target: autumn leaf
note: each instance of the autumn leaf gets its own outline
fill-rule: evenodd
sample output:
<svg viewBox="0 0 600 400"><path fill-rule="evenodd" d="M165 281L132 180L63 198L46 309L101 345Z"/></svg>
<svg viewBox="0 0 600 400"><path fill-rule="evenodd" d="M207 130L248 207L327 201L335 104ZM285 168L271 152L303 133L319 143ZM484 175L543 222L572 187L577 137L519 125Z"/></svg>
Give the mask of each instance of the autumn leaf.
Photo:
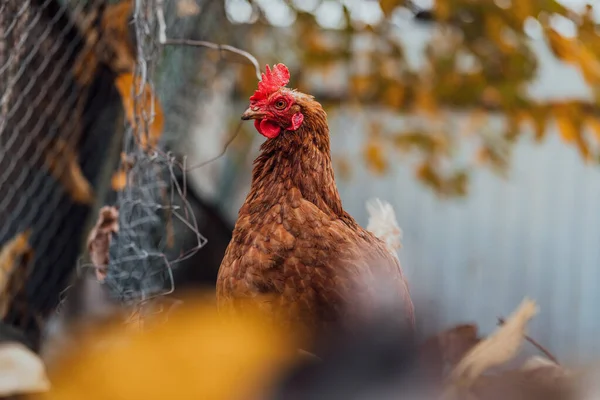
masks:
<svg viewBox="0 0 600 400"><path fill-rule="evenodd" d="M401 109L404 103L405 92L403 86L399 84L389 84L385 90L383 97L385 104L393 109Z"/></svg>
<svg viewBox="0 0 600 400"><path fill-rule="evenodd" d="M451 381L454 384L464 388L468 387L484 372L488 369L494 366L500 365L510 360L515 356L523 341L526 331L526 325L529 321L539 311L536 303L526 298L518 308L496 332L472 348L458 364L451 373Z"/></svg>
<svg viewBox="0 0 600 400"><path fill-rule="evenodd" d="M156 96L152 91L149 85L144 84L142 93L136 104L134 100L134 92L138 91L140 82L138 78L134 86L134 75L131 73L124 73L117 76L115 84L120 94L123 106L129 123L139 136L137 138L141 147L148 151L156 148L161 137L164 123L164 117L161 105ZM137 122L139 118L143 124L145 119L151 120L148 127L140 132L137 128ZM134 111L134 103L137 107Z"/></svg>
<svg viewBox="0 0 600 400"><path fill-rule="evenodd" d="M582 43L575 39L570 39L564 37L549 27L546 31L546 36L552 49L556 56L568 63L578 66L587 82L591 84L596 84L600 83L600 61L597 55L592 52Z"/></svg>
<svg viewBox="0 0 600 400"><path fill-rule="evenodd" d="M557 125L560 133L563 139L567 142L571 142L575 141L580 133L581 125L578 120L579 114L578 116L574 107L569 105L555 105L555 116Z"/></svg>
<svg viewBox="0 0 600 400"><path fill-rule="evenodd" d="M178 307L172 310L164 322L152 323L151 329L132 329L124 326L121 320L93 329L81 339L81 344L71 350L65 349L62 356L48 372L53 385L49 392L41 394L38 398L51 400L100 399L208 399L263 398L272 378L298 357L297 348L292 342L291 337L264 321L254 309L235 319L226 318L210 301L196 298L186 298Z"/></svg>
<svg viewBox="0 0 600 400"><path fill-rule="evenodd" d="M441 21L446 21L450 18L451 14L451 5L449 0L436 0L434 4L434 12L436 19L440 20Z"/></svg>
<svg viewBox="0 0 600 400"><path fill-rule="evenodd" d="M403 2L399 0L379 0L379 5L385 16L390 16L395 9L399 6L402 5Z"/></svg>
<svg viewBox="0 0 600 400"><path fill-rule="evenodd" d="M98 218L87 239L87 246L91 261L95 269L97 278L101 283L105 279L109 262L109 249L113 234L118 233L119 229L118 219L119 213L115 207L105 206L100 209Z"/></svg>
<svg viewBox="0 0 600 400"><path fill-rule="evenodd" d="M28 242L31 234L30 229L18 234L8 242L4 244L0 252L0 319L5 317L15 298L23 289L30 270L30 265L34 256L33 251Z"/></svg>
<svg viewBox="0 0 600 400"><path fill-rule="evenodd" d="M114 173L111 179L111 185L112 189L116 191L120 191L124 189L126 187L127 183L127 172L121 169Z"/></svg>
<svg viewBox="0 0 600 400"><path fill-rule="evenodd" d="M61 185L72 200L77 203L89 205L93 203L94 199L94 192L90 183L84 175L78 160L78 155L72 143L60 138L51 142L51 146L46 150L44 160L46 166L52 175Z"/></svg>
<svg viewBox="0 0 600 400"><path fill-rule="evenodd" d="M364 150L364 158L368 167L376 173L380 175L384 173L388 168L388 164L384 154L384 150L382 144L377 140L370 140L367 144Z"/></svg>
<svg viewBox="0 0 600 400"><path fill-rule="evenodd" d="M352 94L360 98L366 97L369 93L373 91L374 87L373 83L374 79L369 76L353 76L350 80L351 90Z"/></svg>
<svg viewBox="0 0 600 400"><path fill-rule="evenodd" d="M585 124L592 130L597 140L600 142L600 120L594 116L588 116L585 120Z"/></svg>

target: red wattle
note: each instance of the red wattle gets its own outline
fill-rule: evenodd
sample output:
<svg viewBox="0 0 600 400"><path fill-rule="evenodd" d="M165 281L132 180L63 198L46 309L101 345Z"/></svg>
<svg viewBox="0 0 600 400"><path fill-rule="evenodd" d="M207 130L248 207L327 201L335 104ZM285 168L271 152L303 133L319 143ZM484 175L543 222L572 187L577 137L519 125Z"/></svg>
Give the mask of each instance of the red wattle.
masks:
<svg viewBox="0 0 600 400"><path fill-rule="evenodd" d="M266 119L260 120L255 120L254 125L258 132L269 139L273 139L279 135L281 130L281 127L271 121Z"/></svg>

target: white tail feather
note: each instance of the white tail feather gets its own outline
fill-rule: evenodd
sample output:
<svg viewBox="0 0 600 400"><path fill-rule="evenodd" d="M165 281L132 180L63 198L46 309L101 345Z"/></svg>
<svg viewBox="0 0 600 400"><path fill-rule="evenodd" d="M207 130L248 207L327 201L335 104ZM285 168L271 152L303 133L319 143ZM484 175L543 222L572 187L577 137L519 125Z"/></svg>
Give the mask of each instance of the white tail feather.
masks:
<svg viewBox="0 0 600 400"><path fill-rule="evenodd" d="M402 237L403 233L397 222L395 212L392 206L388 203L377 198L366 201L366 208L369 215L369 219L367 229L369 231L384 242L389 250L394 256L398 257L397 252L402 246Z"/></svg>

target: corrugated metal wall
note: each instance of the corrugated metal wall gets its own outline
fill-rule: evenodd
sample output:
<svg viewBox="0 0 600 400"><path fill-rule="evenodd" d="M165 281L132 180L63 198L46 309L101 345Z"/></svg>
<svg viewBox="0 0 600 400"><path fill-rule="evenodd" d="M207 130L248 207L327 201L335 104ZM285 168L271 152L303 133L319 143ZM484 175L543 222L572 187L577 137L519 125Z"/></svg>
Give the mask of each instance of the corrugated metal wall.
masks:
<svg viewBox="0 0 600 400"><path fill-rule="evenodd" d="M524 142L517 146L509 177L505 180L483 169L473 175L469 197L458 200L441 200L414 178L413 169L409 162L398 162L390 176L378 179L359 167L349 182L337 180L345 208L366 227L367 217L364 204L369 197L376 196L392 202L404 235L401 259L412 286L415 299L426 298L428 315L421 315L426 328L434 329L465 321L476 321L485 333L494 329L497 316L507 316L526 295L539 302L541 311L532 324L532 335L559 356L584 360L594 355L600 355L600 315L597 309L600 299L600 169L596 166L585 166L573 147L563 144L554 131L543 145ZM344 127L337 125L338 133L333 136L334 148L344 148L352 153L360 146L362 126L354 122ZM441 326L427 326L428 321L438 321Z"/></svg>

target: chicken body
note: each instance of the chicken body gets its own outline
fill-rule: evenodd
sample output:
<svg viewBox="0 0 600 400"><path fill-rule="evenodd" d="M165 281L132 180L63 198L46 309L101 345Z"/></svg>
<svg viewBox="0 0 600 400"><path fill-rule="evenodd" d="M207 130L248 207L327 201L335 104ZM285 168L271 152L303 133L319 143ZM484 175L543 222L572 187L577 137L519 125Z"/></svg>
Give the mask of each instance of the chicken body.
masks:
<svg viewBox="0 0 600 400"><path fill-rule="evenodd" d="M299 128L287 131L284 123L280 134L264 143L254 165L251 189L239 213L232 237L220 268L217 284L217 302L220 310L236 313L242 312L247 301L260 309L278 325L294 330L313 338L317 335L331 335L346 332L376 302L378 278L386 281L396 299L396 316L413 325L414 321L412 301L397 258L387 250L385 243L363 228L344 210L335 184L329 145L329 131L325 113L319 103L310 96L282 87L280 92L294 102L293 114L302 113L303 121ZM252 103L244 119L255 119L263 116Z"/></svg>

